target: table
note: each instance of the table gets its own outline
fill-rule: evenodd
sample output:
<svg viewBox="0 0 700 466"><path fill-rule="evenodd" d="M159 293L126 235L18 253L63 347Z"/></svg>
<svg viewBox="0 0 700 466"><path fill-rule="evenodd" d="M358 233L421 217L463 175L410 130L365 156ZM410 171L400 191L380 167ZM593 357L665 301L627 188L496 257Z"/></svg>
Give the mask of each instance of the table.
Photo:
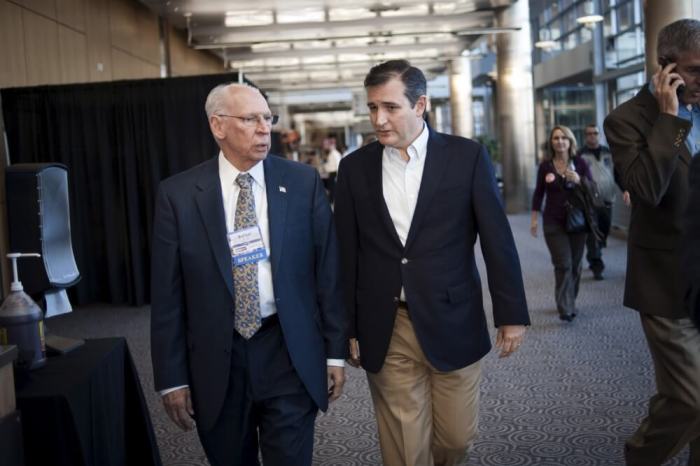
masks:
<svg viewBox="0 0 700 466"><path fill-rule="evenodd" d="M142 465L162 466L149 414L138 377L125 338L107 338L87 340L86 344L66 355L50 358L44 367L28 373L18 373L16 383L17 405L22 417L25 459L25 466L111 466Z"/></svg>

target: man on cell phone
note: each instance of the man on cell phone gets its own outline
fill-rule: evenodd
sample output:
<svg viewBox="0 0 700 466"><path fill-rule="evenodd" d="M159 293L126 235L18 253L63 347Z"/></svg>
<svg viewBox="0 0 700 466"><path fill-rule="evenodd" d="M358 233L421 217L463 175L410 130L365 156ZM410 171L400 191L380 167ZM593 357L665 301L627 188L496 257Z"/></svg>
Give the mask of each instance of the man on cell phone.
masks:
<svg viewBox="0 0 700 466"><path fill-rule="evenodd" d="M658 35L657 50L660 67L651 80L636 96L613 111L605 120L605 133L611 148L615 167L631 196L632 210L628 241L628 260L624 304L638 311L654 365L658 393L650 401L648 414L638 429L626 443L625 454L627 465L660 465L690 444L690 465L700 466L700 332L690 318L684 297L689 287L681 270L684 218L689 190L689 165L700 149L700 20L685 19L666 25Z"/></svg>

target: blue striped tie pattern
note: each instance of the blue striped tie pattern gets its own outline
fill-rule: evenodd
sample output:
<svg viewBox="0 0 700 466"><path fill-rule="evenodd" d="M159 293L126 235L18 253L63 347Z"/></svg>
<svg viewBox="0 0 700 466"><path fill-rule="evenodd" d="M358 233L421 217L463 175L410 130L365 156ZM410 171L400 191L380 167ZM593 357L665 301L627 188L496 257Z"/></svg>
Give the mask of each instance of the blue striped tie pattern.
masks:
<svg viewBox="0 0 700 466"><path fill-rule="evenodd" d="M235 316L234 329L246 339L251 338L261 326L260 301L258 283L258 262L251 262L237 266L233 266L233 273L235 293ZM249 174L240 173L235 180L240 189L235 212L234 230L257 226L254 198L252 190L253 177Z"/></svg>

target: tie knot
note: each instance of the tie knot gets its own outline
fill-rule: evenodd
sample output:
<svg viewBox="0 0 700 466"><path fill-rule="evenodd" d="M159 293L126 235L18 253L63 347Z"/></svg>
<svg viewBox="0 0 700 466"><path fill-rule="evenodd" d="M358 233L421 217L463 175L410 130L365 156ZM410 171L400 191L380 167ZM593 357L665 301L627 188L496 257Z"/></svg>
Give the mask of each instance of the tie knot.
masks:
<svg viewBox="0 0 700 466"><path fill-rule="evenodd" d="M247 173L242 173L238 175L236 179L236 183L238 184L241 189L250 189L252 185L253 179L251 175Z"/></svg>

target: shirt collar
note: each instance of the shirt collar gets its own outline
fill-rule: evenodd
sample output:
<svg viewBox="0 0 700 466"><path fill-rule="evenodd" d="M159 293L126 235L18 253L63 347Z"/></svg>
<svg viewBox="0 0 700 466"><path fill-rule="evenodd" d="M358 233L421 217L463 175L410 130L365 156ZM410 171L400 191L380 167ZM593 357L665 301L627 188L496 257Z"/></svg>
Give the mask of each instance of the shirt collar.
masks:
<svg viewBox="0 0 700 466"><path fill-rule="evenodd" d="M421 161L427 152L427 145L429 136L429 132L426 124L423 122L423 129L416 139L408 146L407 151L411 159L412 160ZM388 153L394 156L399 156L399 149L390 146L386 146Z"/></svg>
<svg viewBox="0 0 700 466"><path fill-rule="evenodd" d="M230 185L234 184L237 177L241 172L227 160L223 153L220 150L218 160L219 170L219 174L222 184L226 185ZM264 189L265 188L264 169L262 161L255 164L247 173L251 175L255 183Z"/></svg>

